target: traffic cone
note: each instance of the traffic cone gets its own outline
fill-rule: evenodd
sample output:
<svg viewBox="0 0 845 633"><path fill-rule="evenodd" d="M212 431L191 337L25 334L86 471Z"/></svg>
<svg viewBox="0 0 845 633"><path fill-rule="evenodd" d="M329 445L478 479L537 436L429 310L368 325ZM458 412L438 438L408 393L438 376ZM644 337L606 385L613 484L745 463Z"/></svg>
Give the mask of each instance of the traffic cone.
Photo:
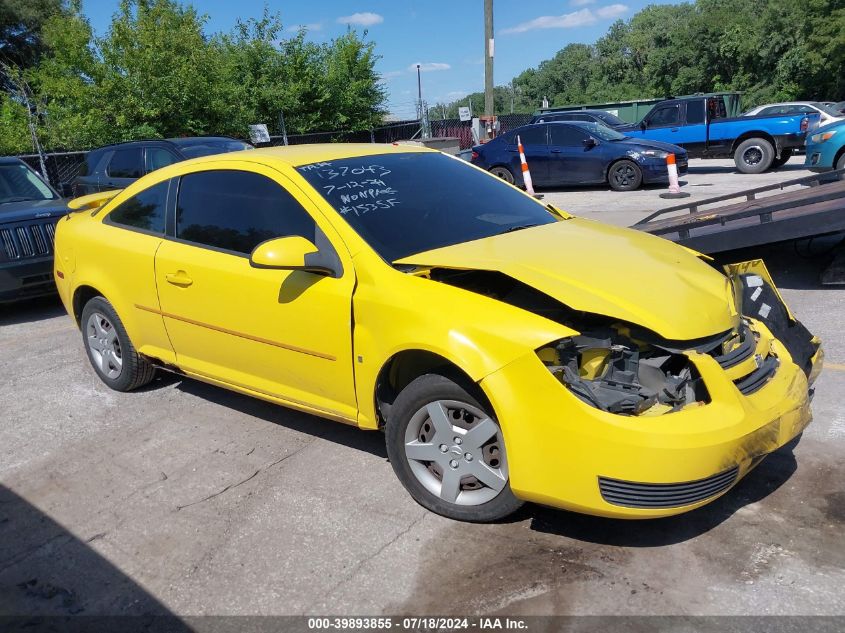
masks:
<svg viewBox="0 0 845 633"><path fill-rule="evenodd" d="M689 197L690 193L682 192L679 184L677 168L675 156L673 153L669 153L666 159L669 182L669 191L659 194L659 197L668 199Z"/></svg>
<svg viewBox="0 0 845 633"><path fill-rule="evenodd" d="M540 198L543 196L538 196L533 189L533 185L528 165L525 157L522 143L519 135L517 135L517 142L521 165L522 174L525 187L527 193L536 198Z"/></svg>

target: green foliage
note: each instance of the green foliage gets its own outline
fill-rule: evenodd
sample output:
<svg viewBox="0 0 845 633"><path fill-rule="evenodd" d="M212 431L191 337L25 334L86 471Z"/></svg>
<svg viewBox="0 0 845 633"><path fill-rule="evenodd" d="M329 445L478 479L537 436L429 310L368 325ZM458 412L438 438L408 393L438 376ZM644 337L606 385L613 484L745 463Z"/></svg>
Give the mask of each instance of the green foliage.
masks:
<svg viewBox="0 0 845 633"><path fill-rule="evenodd" d="M501 90L515 93L515 112L532 112L540 106L544 97L557 106L596 102L617 101L726 90L744 91L743 108L780 100L845 100L845 2L841 0L698 0L693 3L647 6L627 21L617 21L594 45L570 44L535 68L526 70ZM467 102L467 97L461 102L447 105L447 114ZM497 104L497 113L510 112L510 98L504 108ZM484 100L480 92L469 96L475 109L476 99ZM440 116L442 106L433 107L431 116Z"/></svg>
<svg viewBox="0 0 845 633"><path fill-rule="evenodd" d="M279 114L283 112L288 133L336 129L366 129L381 120L385 96L374 67L378 59L374 44L352 30L325 44L306 42L304 31L286 38L280 18L266 10L261 18L239 22L230 34L205 35L206 16L173 0L122 0L106 35L95 39L87 21L77 9L45 19L39 35L46 50L36 65L22 70L38 108L38 134L44 147L55 149L87 148L111 142L139 138L216 134L246 137L249 123L267 123L271 131L278 131ZM26 123L26 110L11 96L4 95L0 105L0 153L18 153L32 150Z"/></svg>

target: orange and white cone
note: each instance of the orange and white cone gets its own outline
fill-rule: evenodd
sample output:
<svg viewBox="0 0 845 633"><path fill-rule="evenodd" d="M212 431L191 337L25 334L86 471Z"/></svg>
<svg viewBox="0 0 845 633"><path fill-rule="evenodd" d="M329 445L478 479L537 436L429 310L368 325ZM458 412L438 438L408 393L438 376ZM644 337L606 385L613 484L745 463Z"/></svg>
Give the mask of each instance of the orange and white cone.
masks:
<svg viewBox="0 0 845 633"><path fill-rule="evenodd" d="M526 190L530 195L535 196L533 185L528 165L524 154L524 150L519 135L517 135L517 142L521 165L522 174L525 187Z"/></svg>
<svg viewBox="0 0 845 633"><path fill-rule="evenodd" d="M669 153L666 159L669 183L669 189L668 193L661 193L660 198L677 198L688 197L690 194L681 191L679 183L675 154Z"/></svg>

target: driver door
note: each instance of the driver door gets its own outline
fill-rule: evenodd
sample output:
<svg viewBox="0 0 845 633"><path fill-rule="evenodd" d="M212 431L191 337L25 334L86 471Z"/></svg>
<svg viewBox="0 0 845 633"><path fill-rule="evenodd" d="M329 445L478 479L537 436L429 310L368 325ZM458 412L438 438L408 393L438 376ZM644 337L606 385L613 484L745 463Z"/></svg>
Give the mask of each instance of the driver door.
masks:
<svg viewBox="0 0 845 633"><path fill-rule="evenodd" d="M169 237L157 251L155 271L162 315L181 370L259 395L274 397L343 421L354 422L358 413L353 378L351 321L354 272L347 252L336 236L331 244L332 230L310 200L283 175L267 167L250 164L249 171L230 168L230 163L211 163L203 170L181 176ZM267 239L298 234L326 249L333 249L344 267L336 278L303 271L252 268L249 257L253 248ZM222 164L225 168L207 169Z"/></svg>

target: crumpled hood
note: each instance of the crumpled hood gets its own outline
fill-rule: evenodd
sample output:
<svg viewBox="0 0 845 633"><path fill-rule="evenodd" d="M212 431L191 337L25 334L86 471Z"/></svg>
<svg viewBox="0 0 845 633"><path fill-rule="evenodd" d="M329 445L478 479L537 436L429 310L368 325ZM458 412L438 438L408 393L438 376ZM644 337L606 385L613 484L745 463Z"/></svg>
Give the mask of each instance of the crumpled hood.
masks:
<svg viewBox="0 0 845 633"><path fill-rule="evenodd" d="M459 269L499 271L548 295L576 310L612 317L648 328L666 339L684 341L708 337L731 329L738 324L739 316L735 308L730 281L691 252L660 237L580 218L567 220L419 253L393 262L399 264Z"/></svg>

